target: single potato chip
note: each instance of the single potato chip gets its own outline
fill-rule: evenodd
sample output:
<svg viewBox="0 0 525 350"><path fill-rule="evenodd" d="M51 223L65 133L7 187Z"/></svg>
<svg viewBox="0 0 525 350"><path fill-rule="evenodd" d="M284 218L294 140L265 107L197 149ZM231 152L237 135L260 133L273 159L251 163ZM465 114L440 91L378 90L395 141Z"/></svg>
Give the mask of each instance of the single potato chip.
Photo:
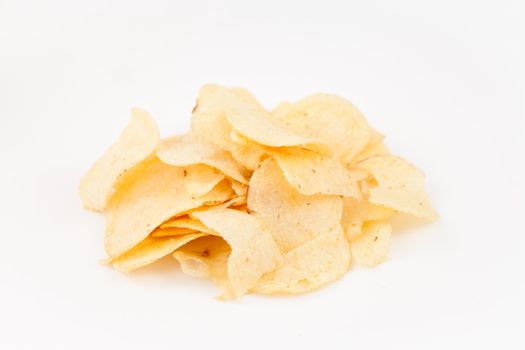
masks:
<svg viewBox="0 0 525 350"><path fill-rule="evenodd" d="M299 192L306 195L322 194L348 196L356 198L360 197L359 189L357 181L362 179L360 173L355 173L347 169L337 160L319 154L312 151L298 148L290 148L288 149L281 149L272 153L284 176L290 184Z"/></svg>
<svg viewBox="0 0 525 350"><path fill-rule="evenodd" d="M216 169L206 165L199 164L189 166L184 169L184 183L186 187L187 192L193 197L199 197L208 193L220 182L225 178L224 174L220 172Z"/></svg>
<svg viewBox="0 0 525 350"><path fill-rule="evenodd" d="M349 241L352 242L359 234L360 236L363 223L369 221L380 221L389 220L396 214L395 210L388 208L372 204L363 198L358 200L354 198L346 197L343 200L343 211L341 223Z"/></svg>
<svg viewBox="0 0 525 350"><path fill-rule="evenodd" d="M388 155L381 155L366 159L358 164L358 167L370 173L378 184L369 188L369 202L374 204L379 205L412 215L424 219L433 220L437 218L437 214L431 207L424 185L424 174L411 164L399 157Z"/></svg>
<svg viewBox="0 0 525 350"><path fill-rule="evenodd" d="M150 237L168 237L179 236L193 233L197 233L200 231L187 228L168 228L164 229L160 228L161 229L157 229L151 233Z"/></svg>
<svg viewBox="0 0 525 350"><path fill-rule="evenodd" d="M159 142L159 132L155 123L150 117L148 113L135 107L132 111L132 117L130 122L120 136L118 142L112 145L109 149L102 157L97 160L81 180L79 188L80 196L86 208L91 210L102 211L106 209L107 203L112 194L115 192L116 186L122 175L147 158L154 152Z"/></svg>
<svg viewBox="0 0 525 350"><path fill-rule="evenodd" d="M247 185L241 183L234 180L231 181L232 187L232 188L235 194L241 196L245 196L247 193Z"/></svg>
<svg viewBox="0 0 525 350"><path fill-rule="evenodd" d="M106 251L110 257L118 257L146 238L154 229L170 218L209 203L220 203L231 197L232 193L231 187L227 181L222 182L210 192L203 196L195 198L188 194L184 185L183 168L167 165L155 157L145 163L140 169L128 174L127 183L123 184L110 200L108 207L108 213L105 237Z"/></svg>
<svg viewBox="0 0 525 350"><path fill-rule="evenodd" d="M283 103L276 107L272 114L297 134L310 139L314 139L328 146L337 158L343 159L347 163L367 145L371 136L371 129L359 110L348 101L338 96L326 94L314 94L293 104Z"/></svg>
<svg viewBox="0 0 525 350"><path fill-rule="evenodd" d="M110 264L118 270L124 272L128 272L150 264L170 254L180 247L194 239L204 236L204 233L195 233L175 237L163 238L157 238L149 237L147 238L132 249L117 258L110 260Z"/></svg>
<svg viewBox="0 0 525 350"><path fill-rule="evenodd" d="M391 232L392 228L390 223L386 221L367 222L363 226L361 235L357 237L351 245L351 252L354 259L360 266L373 267L383 262L387 259L390 245Z"/></svg>
<svg viewBox="0 0 525 350"><path fill-rule="evenodd" d="M254 286L260 276L281 266L283 259L278 247L269 232L265 230L255 216L242 212L230 209L219 208L193 212L191 215L199 220L209 228L217 232L231 246L231 253L228 260L228 278L231 284L232 291L233 295L224 295L225 298L233 297L238 298Z"/></svg>
<svg viewBox="0 0 525 350"><path fill-rule="evenodd" d="M247 202L247 197L244 195L240 195L242 196L237 196L223 203L214 206L214 208L224 208L237 207L245 205Z"/></svg>
<svg viewBox="0 0 525 350"><path fill-rule="evenodd" d="M344 233L341 227L337 226L333 231L319 236L292 250L285 255L284 266L277 270L266 274L261 278L253 289L254 292L263 294L280 293L302 293L311 291L338 279L349 269L351 260L350 253L350 248L345 238Z"/></svg>
<svg viewBox="0 0 525 350"><path fill-rule="evenodd" d="M248 195L248 207L270 230L281 251L285 253L300 246L306 242L333 230L340 222L342 210L342 200L339 196L317 195L304 195L299 193L287 182L277 164L273 159L268 159L254 172L249 184Z"/></svg>
<svg viewBox="0 0 525 350"><path fill-rule="evenodd" d="M168 221L160 226L161 231L169 229L184 229L197 231L206 233L210 235L217 235L217 233L211 230L204 225L199 221L194 219L187 216L183 216L181 217L173 218Z"/></svg>
<svg viewBox="0 0 525 350"><path fill-rule="evenodd" d="M173 257L180 263L181 270L188 275L199 278L210 278L219 288L223 296L233 295L232 288L228 276L228 259L231 253L231 248L222 238L215 236L207 236L194 240L180 248L173 253Z"/></svg>
<svg viewBox="0 0 525 350"><path fill-rule="evenodd" d="M241 183L246 184L246 170L235 161L230 153L220 149L210 143L204 141L200 141L192 134L185 134L187 135L170 137L163 140L160 144L157 151L157 156L165 163L176 166L188 166L202 164L210 166L219 170L229 177Z"/></svg>

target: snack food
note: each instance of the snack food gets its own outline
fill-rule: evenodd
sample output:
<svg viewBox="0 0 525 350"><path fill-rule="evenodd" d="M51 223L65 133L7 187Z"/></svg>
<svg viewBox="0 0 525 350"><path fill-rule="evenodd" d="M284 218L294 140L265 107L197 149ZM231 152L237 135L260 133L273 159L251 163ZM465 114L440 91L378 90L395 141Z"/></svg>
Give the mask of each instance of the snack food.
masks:
<svg viewBox="0 0 525 350"><path fill-rule="evenodd" d="M374 267L387 259L392 232L391 218L400 212L428 220L437 218L425 190L423 174L404 159L393 155L384 144L384 136L369 126L361 112L343 98L325 94L316 94L294 103L283 102L272 111L267 111L246 89L207 85L201 89L192 116L192 128L187 134L174 136L161 140L155 123L146 112L134 108L131 121L117 142L94 164L81 181L79 192L85 208L106 213L105 249L109 257L106 262L121 271L128 272L170 256L180 263L182 271L192 276L211 279L220 289L222 299L239 298L246 293L302 293L311 291L338 279L348 271L352 261L363 267Z"/></svg>

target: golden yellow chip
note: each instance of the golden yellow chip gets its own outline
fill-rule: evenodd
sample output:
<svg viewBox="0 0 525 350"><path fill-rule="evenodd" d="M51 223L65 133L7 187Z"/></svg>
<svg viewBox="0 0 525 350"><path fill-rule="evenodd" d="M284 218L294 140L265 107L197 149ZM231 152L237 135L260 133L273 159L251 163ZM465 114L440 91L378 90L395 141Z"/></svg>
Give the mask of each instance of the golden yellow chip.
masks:
<svg viewBox="0 0 525 350"><path fill-rule="evenodd" d="M234 180L231 181L231 182L234 193L239 196L245 196L247 193L247 185L241 183Z"/></svg>
<svg viewBox="0 0 525 350"><path fill-rule="evenodd" d="M217 232L231 247L231 253L228 259L228 278L231 284L232 295L224 295L225 298L233 297L238 298L255 285L260 276L281 266L283 259L278 247L269 232L263 229L263 227L255 217L249 214L231 209L220 208L194 212L190 214L198 219L209 228Z"/></svg>
<svg viewBox="0 0 525 350"><path fill-rule="evenodd" d="M245 177L246 170L234 160L232 156L227 152L218 148L212 144L204 141L197 140L193 134L186 134L188 135L170 137L162 140L157 151L157 156L165 163L176 166L189 166L199 164L204 164L216 168L229 177L244 184L248 183Z"/></svg>
<svg viewBox="0 0 525 350"><path fill-rule="evenodd" d="M366 159L358 164L360 168L370 173L378 184L369 188L369 201L374 204L379 205L403 212L422 218L432 220L437 219L437 214L432 208L425 190L424 183L424 174L415 167L402 158L389 155L381 155Z"/></svg>
<svg viewBox="0 0 525 350"><path fill-rule="evenodd" d="M327 94L316 94L305 98L293 104L285 103L281 104L273 111L273 115L296 133L304 137L317 140L323 144L328 145L336 157L343 159L348 162L368 144L371 136L371 129L359 110L348 101L340 97Z"/></svg>
<svg viewBox="0 0 525 350"><path fill-rule="evenodd" d="M194 239L204 236L204 233L195 233L175 237L159 238L148 237L132 249L117 258L112 259L109 263L119 271L128 272L150 264L170 254L180 247Z"/></svg>
<svg viewBox="0 0 525 350"><path fill-rule="evenodd" d="M108 215L105 238L106 251L110 257L118 257L147 237L154 229L170 218L209 203L219 203L228 199L232 193L231 187L228 182L222 182L209 193L200 197L190 197L184 185L184 176L182 168L167 165L156 158L147 161L144 166L128 175L128 182L122 185L111 199L108 208Z"/></svg>
<svg viewBox="0 0 525 350"><path fill-rule="evenodd" d="M217 233L211 230L197 220L194 219L187 216L183 216L172 219L165 223L160 226L162 232L163 231L169 229L184 229L197 231L206 233L210 235L217 235Z"/></svg>
<svg viewBox="0 0 525 350"><path fill-rule="evenodd" d="M193 197L199 197L208 193L220 182L225 178L224 174L220 172L216 169L206 165L199 164L189 166L184 169L184 183L189 194Z"/></svg>
<svg viewBox="0 0 525 350"><path fill-rule="evenodd" d="M79 192L84 205L87 209L99 211L105 210L110 196L115 192L115 188L122 175L151 155L155 150L159 142L159 132L155 123L146 112L136 108L132 109L132 117L130 122L121 135L118 141L113 145L109 149L101 158L96 161L82 179L79 188Z"/></svg>
<svg viewBox="0 0 525 350"><path fill-rule="evenodd" d="M287 182L277 164L272 158L264 162L253 174L249 184L248 197L248 207L270 230L275 240L283 252L287 252L322 234L332 231L340 222L342 210L342 200L339 196L316 195L311 196L300 194Z"/></svg>
<svg viewBox="0 0 525 350"><path fill-rule="evenodd" d="M354 240L351 245L351 252L354 259L359 265L367 267L373 267L381 263L387 259L390 246L391 228L391 224L386 221L378 221L366 223L363 226L361 235Z"/></svg>
<svg viewBox="0 0 525 350"><path fill-rule="evenodd" d="M284 266L277 270L264 275L253 289L254 292L263 294L280 293L304 293L318 288L328 283L339 279L349 268L351 259L350 256L350 249L340 226L337 226L333 231L319 236L292 250L285 255Z"/></svg>
<svg viewBox="0 0 525 350"><path fill-rule="evenodd" d="M200 231L196 230L187 228L181 228L175 227L177 228L173 228L157 229L151 233L150 237L168 237L179 236L193 233L197 233Z"/></svg>
<svg viewBox="0 0 525 350"><path fill-rule="evenodd" d="M312 151L298 148L290 148L273 152L272 154L281 169L284 176L291 185L299 192L307 195L322 194L348 196L356 198L360 197L359 189L357 181L362 179L361 174L352 172L344 167L339 161L326 156L321 155Z"/></svg>

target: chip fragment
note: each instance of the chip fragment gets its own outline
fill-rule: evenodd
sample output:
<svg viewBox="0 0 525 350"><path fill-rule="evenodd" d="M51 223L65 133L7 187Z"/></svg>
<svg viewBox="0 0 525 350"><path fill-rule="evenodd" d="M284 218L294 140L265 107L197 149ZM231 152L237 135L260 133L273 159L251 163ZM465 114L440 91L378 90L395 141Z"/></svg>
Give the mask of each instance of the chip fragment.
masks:
<svg viewBox="0 0 525 350"><path fill-rule="evenodd" d="M374 178L378 185L369 187L369 201L372 203L410 214L420 218L431 220L435 220L438 216L431 206L424 185L424 174L411 164L399 157L388 155L380 155L366 159L359 163L358 167L370 173Z"/></svg>
<svg viewBox="0 0 525 350"><path fill-rule="evenodd" d="M340 278L349 268L351 259L349 246L341 227L337 226L333 231L319 236L290 251L285 255L284 262L284 266L279 269L264 275L253 289L254 292L265 294L278 293L302 293L311 291Z"/></svg>
<svg viewBox="0 0 525 350"><path fill-rule="evenodd" d="M271 234L265 230L255 216L231 209L215 208L202 211L195 211L191 215L199 220L209 228L217 232L231 247L231 253L228 259L228 278L231 285L231 289L232 295L223 295L224 298L239 297L255 285L260 276L279 267L282 263L283 258Z"/></svg>
<svg viewBox="0 0 525 350"><path fill-rule="evenodd" d="M80 196L86 208L91 210L102 211L106 209L107 203L110 197L116 191L116 185L122 176L128 171L151 155L155 150L159 142L159 132L155 123L148 113L135 107L132 111L132 117L129 123L120 136L118 141L108 149L108 150L102 157L97 160L81 180L79 188Z"/></svg>
<svg viewBox="0 0 525 350"><path fill-rule="evenodd" d="M285 253L320 235L332 231L340 222L342 210L342 199L337 196L315 195L310 196L299 193L287 182L277 164L273 159L267 159L253 174L249 184L248 197L248 207L269 229L281 250Z"/></svg>
<svg viewBox="0 0 525 350"><path fill-rule="evenodd" d="M354 240L351 245L351 252L354 259L359 265L367 267L374 267L381 263L387 259L390 245L391 231L391 223L384 221L376 221L364 224L361 235Z"/></svg>

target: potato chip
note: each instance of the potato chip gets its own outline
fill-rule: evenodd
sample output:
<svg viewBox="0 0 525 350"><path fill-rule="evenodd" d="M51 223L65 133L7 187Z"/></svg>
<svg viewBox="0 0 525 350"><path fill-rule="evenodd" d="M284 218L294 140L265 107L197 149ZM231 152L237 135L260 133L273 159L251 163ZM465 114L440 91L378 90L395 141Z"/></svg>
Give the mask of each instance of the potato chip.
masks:
<svg viewBox="0 0 525 350"><path fill-rule="evenodd" d="M265 109L263 105L247 90L241 87L234 87L230 90L243 100L250 105L254 106L259 109L263 110Z"/></svg>
<svg viewBox="0 0 525 350"><path fill-rule="evenodd" d="M206 236L198 239L194 240L180 248L173 253L173 257L180 263L181 270L188 275L200 278L210 278L220 289L223 296L233 295L232 288L228 276L228 259L231 252L231 247L222 238L215 236Z"/></svg>
<svg viewBox="0 0 525 350"><path fill-rule="evenodd" d="M264 159L267 158L268 152L267 148L263 146L251 141L247 139L243 136L234 131L229 135L233 141L231 151L233 157L237 162L245 167L250 170L255 170Z"/></svg>
<svg viewBox="0 0 525 350"><path fill-rule="evenodd" d="M233 294L232 297L238 298L252 287L263 274L273 270L281 266L283 258L277 246L270 233L265 230L255 216L235 210L219 208L193 212L191 215L199 220L209 228L217 232L231 246L231 253L228 260L228 278L231 284ZM228 294L223 297L230 297Z"/></svg>
<svg viewBox="0 0 525 350"><path fill-rule="evenodd" d="M220 173L218 170L203 164L198 164L189 166L184 169L184 183L186 187L187 192L193 197L199 197L208 193L220 182L225 178L224 174Z"/></svg>
<svg viewBox="0 0 525 350"><path fill-rule="evenodd" d="M423 173L402 158L389 155L381 155L366 159L358 164L360 168L370 173L377 182L377 186L369 187L369 201L374 204L386 207L422 218L432 220L437 219L437 214L432 208L425 190Z"/></svg>
<svg viewBox="0 0 525 350"><path fill-rule="evenodd" d="M327 94L316 94L305 98L293 104L285 103L280 104L273 112L274 116L297 134L307 138L314 139L330 147L336 157L343 159L348 162L366 146L370 139L371 129L359 110L348 101L340 97Z"/></svg>
<svg viewBox="0 0 525 350"><path fill-rule="evenodd" d="M178 217L170 220L160 226L161 231L172 229L184 229L197 231L206 233L210 235L217 235L217 233L211 230L204 225L199 221L195 219L191 218L187 216L181 216L183 217Z"/></svg>
<svg viewBox="0 0 525 350"><path fill-rule="evenodd" d="M150 237L168 237L179 236L193 233L197 233L200 231L196 230L187 228L166 228L164 229L157 229L151 233Z"/></svg>
<svg viewBox="0 0 525 350"><path fill-rule="evenodd" d="M306 195L323 194L349 196L356 198L360 196L359 189L357 181L361 179L360 173L354 173L347 169L337 160L316 153L312 151L298 148L290 148L273 152L272 154L281 169L284 176L291 185L299 192Z"/></svg>
<svg viewBox="0 0 525 350"><path fill-rule="evenodd" d="M247 185L241 183L234 180L231 181L233 192L237 195L242 196L247 194Z"/></svg>
<svg viewBox="0 0 525 350"><path fill-rule="evenodd" d="M185 189L183 169L165 164L156 158L152 158L141 168L128 175L129 179L128 183L122 185L111 199L108 206L108 215L105 238L106 251L110 257L118 257L147 237L155 228L170 218L208 203L222 202L231 196L232 191L228 182L222 182L208 194L196 198L189 195Z"/></svg>
<svg viewBox="0 0 525 350"><path fill-rule="evenodd" d="M391 224L386 221L377 221L363 224L362 234L353 241L351 245L351 252L354 259L359 265L367 267L373 267L381 263L387 259L390 245L391 229Z"/></svg>
<svg viewBox="0 0 525 350"><path fill-rule="evenodd" d="M350 256L350 249L344 235L342 228L338 225L333 231L319 236L290 251L285 255L284 266L277 270L263 275L256 285L253 289L254 292L263 294L280 293L304 293L318 288L328 283L339 279L349 268L351 259Z"/></svg>
<svg viewBox="0 0 525 350"><path fill-rule="evenodd" d="M318 195L309 196L301 194L288 184L277 164L273 159L267 159L253 174L249 184L248 195L248 207L270 230L281 251L287 252L322 234L332 231L340 222L342 210L342 199L336 196Z"/></svg>
<svg viewBox="0 0 525 350"><path fill-rule="evenodd" d="M236 207L244 205L247 203L247 197L244 195L240 195L242 196L238 196L234 197L227 201L223 203L213 206L215 208L225 208Z"/></svg>
<svg viewBox="0 0 525 350"><path fill-rule="evenodd" d="M204 233L195 233L175 237L159 238L148 237L130 250L117 258L111 259L110 264L119 271L128 272L150 264L170 254L180 247L194 239L204 236Z"/></svg>
<svg viewBox="0 0 525 350"><path fill-rule="evenodd" d="M343 211L341 223L349 241L351 242L360 234L363 223L367 221L379 221L391 219L395 214L395 210L376 205L369 203L367 199L357 199L349 197L345 197L343 200Z"/></svg>
<svg viewBox="0 0 525 350"><path fill-rule="evenodd" d="M204 164L215 168L219 170L229 177L246 185L247 181L245 177L246 169L239 165L237 163L229 153L216 147L213 144L198 140L191 134L186 135L170 137L163 140L160 144L157 151L157 156L165 163L176 166L189 166L199 164Z"/></svg>
<svg viewBox="0 0 525 350"><path fill-rule="evenodd" d="M110 197L115 191L116 185L122 175L139 163L150 156L155 150L159 142L159 132L155 123L146 112L137 108L132 109L132 117L130 122L120 136L118 142L112 145L109 149L101 158L96 161L82 179L79 188L80 195L85 207L90 210L101 211L105 210Z"/></svg>

